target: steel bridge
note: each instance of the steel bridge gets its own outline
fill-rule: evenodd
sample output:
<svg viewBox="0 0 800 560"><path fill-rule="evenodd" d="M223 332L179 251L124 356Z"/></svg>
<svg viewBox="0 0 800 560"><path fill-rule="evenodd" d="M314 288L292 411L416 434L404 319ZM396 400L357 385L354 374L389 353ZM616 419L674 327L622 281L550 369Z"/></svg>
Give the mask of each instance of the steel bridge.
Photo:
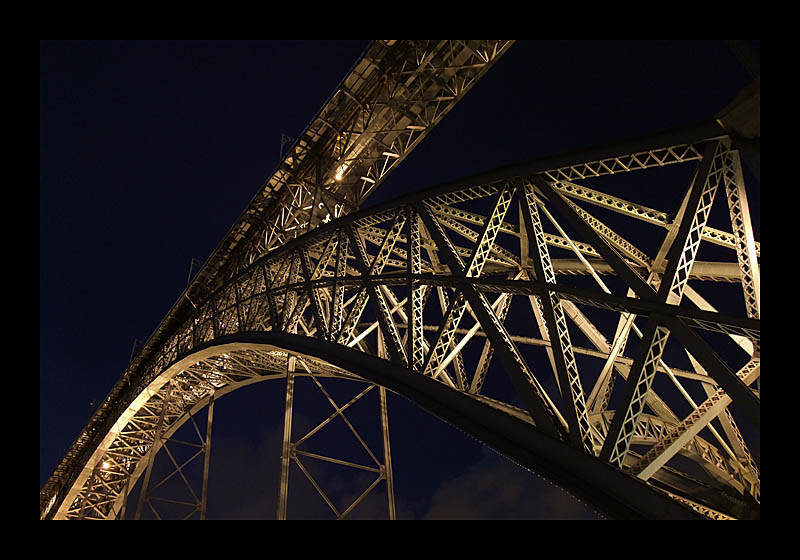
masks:
<svg viewBox="0 0 800 560"><path fill-rule="evenodd" d="M391 518L395 515L385 391L401 394L519 464L546 477L613 517L639 519L760 519L760 472L747 441L760 427L760 245L754 237L746 191L738 135L717 120L506 167L425 190L361 211L358 207L514 42L476 41L375 41L363 54L240 217L105 400L39 494L41 519L124 519L130 490L142 479L136 517L148 506L156 515L157 485L151 479L155 457L184 425L195 425L197 456L205 457L202 485L195 493L175 458L173 474L190 486L187 517L205 518L214 401L229 392L263 380L286 380L286 398L279 518L286 518L289 464L296 463L340 519L383 481ZM374 461L370 467L301 450L292 437L293 397L298 376L312 379L335 378L364 382L365 390L345 406L328 398L341 419L352 402L377 387L384 449L374 454L348 423ZM372 473L376 480L348 507L339 511L304 468L306 457L348 464ZM614 195L614 180L625 176L644 185L666 170L684 169L682 183L669 174L672 191L683 195L678 207L652 208ZM735 287L741 313L721 313L701 295L707 285ZM647 228L662 241L654 252L643 249L626 233ZM715 203L730 216L730 231L706 225ZM514 391L502 398L485 390L494 375L505 377ZM699 261L700 246L730 258ZM204 433L195 417L207 410Z"/></svg>

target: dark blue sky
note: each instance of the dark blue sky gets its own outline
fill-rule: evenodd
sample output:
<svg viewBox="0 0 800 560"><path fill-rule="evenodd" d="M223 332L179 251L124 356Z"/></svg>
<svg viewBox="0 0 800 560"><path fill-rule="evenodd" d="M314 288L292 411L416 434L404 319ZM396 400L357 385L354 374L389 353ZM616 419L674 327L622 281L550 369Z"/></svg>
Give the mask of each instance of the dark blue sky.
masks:
<svg viewBox="0 0 800 560"><path fill-rule="evenodd" d="M299 135L367 45L368 41L194 42L45 42L40 44L40 487L91 415L90 402L101 400L128 365L133 339L146 340L186 286L191 258L206 259L277 164L282 134ZM725 106L751 79L723 41L518 41L377 191L368 204L503 165L709 119ZM392 396L389 401L399 513L406 517L445 516L453 507L474 517L593 517L584 507L552 490L552 486L506 462L407 402ZM277 474L280 435L283 383L262 384L220 400L215 431L215 467L226 473L242 467L242 475L271 468ZM220 517L274 516L276 491L267 480L259 492L247 487L239 500L218 498ZM506 480L505 492L491 486L491 480Z"/></svg>

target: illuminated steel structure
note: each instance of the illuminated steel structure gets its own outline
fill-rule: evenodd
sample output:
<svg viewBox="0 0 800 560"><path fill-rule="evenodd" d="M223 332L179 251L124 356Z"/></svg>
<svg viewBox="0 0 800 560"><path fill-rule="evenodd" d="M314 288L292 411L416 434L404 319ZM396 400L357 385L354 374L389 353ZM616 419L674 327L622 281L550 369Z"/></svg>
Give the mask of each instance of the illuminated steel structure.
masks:
<svg viewBox="0 0 800 560"><path fill-rule="evenodd" d="M279 518L286 517L288 465L293 459L305 474L299 455L327 459L298 449L290 431L295 376L326 377L364 380L379 387L384 448L382 457L370 453L376 480L359 499L385 480L391 518L394 508L384 390L403 395L521 465L544 476L612 516L623 518L760 518L760 473L747 442L758 435L760 420L760 247L754 236L736 139L715 121L513 166L425 190L364 211L357 206L509 45L508 41L374 42L212 256L101 407L39 495L41 518L122 518L128 491L144 475L137 515L148 500L152 459L178 428L208 406L207 433L196 428L206 476L191 511L204 519L213 401L228 392L265 379L288 379ZM686 181L669 187L683 195L676 208L654 209L598 189L622 175L646 182L665 169L686 168ZM741 313L720 313L703 297L701 285L738 287ZM660 245L652 255L623 237L619 219L659 232ZM716 202L730 219L730 232L710 227L707 221ZM709 244L732 256L726 261L698 261L698 249ZM500 400L486 389L498 375L508 379L513 394ZM308 476L339 519L359 502L340 512ZM669 365L679 353L690 367ZM342 406L329 398L337 416L352 403Z"/></svg>

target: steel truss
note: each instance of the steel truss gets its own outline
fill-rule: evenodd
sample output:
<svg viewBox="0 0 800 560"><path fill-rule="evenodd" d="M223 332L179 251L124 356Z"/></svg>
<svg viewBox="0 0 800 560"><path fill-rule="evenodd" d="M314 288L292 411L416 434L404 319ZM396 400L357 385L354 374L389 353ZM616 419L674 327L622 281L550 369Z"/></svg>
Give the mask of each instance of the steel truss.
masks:
<svg viewBox="0 0 800 560"><path fill-rule="evenodd" d="M47 517L58 495L75 480L76 466L88 459L98 442L99 434L112 423L132 390L131 379L139 379L152 358L168 340L173 330L219 287L258 257L320 224L354 211L441 120L514 42L509 40L380 40L371 43L304 131L284 154L287 137L282 138L281 154L282 160L158 327L58 466L40 494L40 512Z"/></svg>
<svg viewBox="0 0 800 560"><path fill-rule="evenodd" d="M395 519L395 507L387 408L385 387L378 387L383 451L383 462L375 455L353 424L346 416L346 410L373 390L377 385L367 383L365 388L344 405L340 406L326 390L316 374L306 369L306 374L333 407L334 412L297 440L292 441L292 421L294 402L296 369L299 361L301 366L307 368L306 364L293 355L287 354L286 395L283 446L281 457L281 473L277 519L286 520L289 491L289 473L292 460L319 494L338 520L346 518L360 502L378 486L381 481L385 481L389 519ZM335 506L334 501L324 490L304 465L299 457L342 465L363 472L370 472L377 475L370 485L341 511ZM354 437L370 457L375 465L365 465L300 449L301 444L322 430L337 418L342 419Z"/></svg>
<svg viewBox="0 0 800 560"><path fill-rule="evenodd" d="M136 510L135 519L140 520L145 503L157 519L163 519L155 505L158 501L191 508L182 512L184 520L191 519L196 515L202 520L206 519L207 505L207 496L211 446L211 439L214 405L214 392L209 393L208 400L206 435L202 434L191 412L187 408L187 404L181 397L182 392L177 382L174 380L168 384L165 397L162 402L158 422L155 428L155 439L147 458L145 475ZM165 432L165 419L175 410L179 418L186 415L192 426L198 441L188 442L168 436ZM160 481L152 485L150 483L156 456L162 448L175 469ZM183 484L185 498L192 501L177 500L156 494L157 490L177 474ZM183 469L200 456L204 458L201 490L198 495ZM196 448L196 452L179 464L167 444L171 443ZM127 502L123 500L118 519L125 519L125 507ZM129 479L123 494L129 493L131 488Z"/></svg>
<svg viewBox="0 0 800 560"><path fill-rule="evenodd" d="M127 374L137 372L166 341L172 331L212 293L260 256L325 222L355 211L514 43L510 40L380 40L372 42L294 144L208 259L136 357Z"/></svg>
<svg viewBox="0 0 800 560"><path fill-rule="evenodd" d="M129 486L144 472L148 449L158 445L159 420L169 429L179 418L155 413L177 385L189 410L207 405L210 396L267 378L286 377L291 354L308 374L367 379L406 396L523 465L537 471L612 515L638 518L760 518L760 471L750 447L759 445L760 407L760 272L748 200L738 153L722 129L711 123L514 166L431 189L333 220L257 259L214 292L178 325L110 407L114 407L85 456L75 463L71 483L55 496L46 513L59 518L113 517ZM658 187L685 193L679 208L652 209L575 182L631 172L654 174L667 165L693 169L689 183ZM611 227L613 214L589 214L586 203L612 210L617 219L649 224L664 237L655 255L623 237L625 225ZM720 313L700 293L718 282L741 285L741 314ZM697 262L698 251L707 243L731 249L731 262ZM709 215L726 197L732 232L709 228ZM98 487L95 469L113 461L110 480ZM297 458L286 436L283 461ZM502 378L511 389L489 389ZM388 455L382 466L390 473Z"/></svg>

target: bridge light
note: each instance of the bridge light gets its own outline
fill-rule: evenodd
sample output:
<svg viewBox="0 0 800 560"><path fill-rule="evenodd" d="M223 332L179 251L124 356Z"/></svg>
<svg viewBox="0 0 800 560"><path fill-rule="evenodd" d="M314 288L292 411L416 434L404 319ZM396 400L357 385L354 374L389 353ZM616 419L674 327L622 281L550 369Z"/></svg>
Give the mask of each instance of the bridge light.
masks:
<svg viewBox="0 0 800 560"><path fill-rule="evenodd" d="M334 177L337 182L342 180L342 178L344 174L348 169L348 165L345 163L338 168Z"/></svg>

